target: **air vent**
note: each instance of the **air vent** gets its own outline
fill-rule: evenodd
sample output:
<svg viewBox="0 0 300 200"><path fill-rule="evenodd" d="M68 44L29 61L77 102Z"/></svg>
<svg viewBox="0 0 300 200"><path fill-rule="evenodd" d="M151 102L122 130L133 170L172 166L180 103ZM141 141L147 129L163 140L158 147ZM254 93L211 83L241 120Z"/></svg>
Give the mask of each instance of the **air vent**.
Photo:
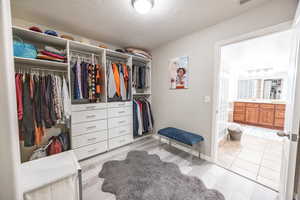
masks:
<svg viewBox="0 0 300 200"><path fill-rule="evenodd" d="M247 3L251 1L252 0L240 0L240 5L246 4Z"/></svg>

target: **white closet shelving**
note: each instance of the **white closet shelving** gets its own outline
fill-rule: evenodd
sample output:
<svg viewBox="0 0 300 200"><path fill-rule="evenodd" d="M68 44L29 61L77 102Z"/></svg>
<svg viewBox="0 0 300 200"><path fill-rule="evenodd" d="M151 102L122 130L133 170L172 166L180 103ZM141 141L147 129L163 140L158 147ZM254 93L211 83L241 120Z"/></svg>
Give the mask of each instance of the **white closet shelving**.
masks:
<svg viewBox="0 0 300 200"><path fill-rule="evenodd" d="M72 69L72 55L77 53L85 54L88 56L97 56L97 63L101 65L101 75L103 76L101 82L101 89L102 93L100 102L94 103L90 103L87 101L72 101L71 129L70 134L71 148L77 156L78 160L86 159L90 157L119 147L130 143L134 141L133 133L132 100L138 96L144 96L151 101L151 86L142 92L136 92L131 86L131 97L129 101L119 102L109 102L107 95L107 64L106 66L107 59L119 59L124 60L130 69L131 76L132 78L132 65L137 62L145 64L149 70L149 80L151 83L151 60L146 58L138 57L95 46L48 35L13 26L13 34L25 42L29 42L39 47L45 44L64 49L66 49L68 61L67 63L63 63L51 61L15 57L15 64L25 64L40 67L45 67L55 69L65 70L69 81L70 95L72 98L72 83L71 79ZM130 85L132 85L130 80Z"/></svg>

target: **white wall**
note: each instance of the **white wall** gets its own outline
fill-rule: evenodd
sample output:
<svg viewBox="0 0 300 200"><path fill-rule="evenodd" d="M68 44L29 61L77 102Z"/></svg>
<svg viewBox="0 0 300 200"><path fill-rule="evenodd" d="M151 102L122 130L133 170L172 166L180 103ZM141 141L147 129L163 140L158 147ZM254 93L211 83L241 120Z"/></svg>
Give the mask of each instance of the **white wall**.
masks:
<svg viewBox="0 0 300 200"><path fill-rule="evenodd" d="M152 73L153 109L157 130L164 127L172 126L184 129L198 133L205 137L205 147L201 151L208 156L212 155L210 145L211 141L212 119L212 102L208 103L204 103L204 96L213 96L215 43L218 41L231 38L240 35L284 22L293 19L296 8L296 0L274 0L239 16L203 30L194 33L155 49L152 51L153 57ZM169 90L168 77L168 60L175 57L186 55L190 57L190 88L186 90Z"/></svg>

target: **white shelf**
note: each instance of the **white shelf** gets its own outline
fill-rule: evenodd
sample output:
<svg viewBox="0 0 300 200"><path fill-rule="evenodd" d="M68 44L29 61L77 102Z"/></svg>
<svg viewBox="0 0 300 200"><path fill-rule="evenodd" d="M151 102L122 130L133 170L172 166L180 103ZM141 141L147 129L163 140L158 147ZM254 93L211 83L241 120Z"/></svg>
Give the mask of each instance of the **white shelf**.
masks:
<svg viewBox="0 0 300 200"><path fill-rule="evenodd" d="M106 50L103 48L99 47L89 44L82 43L77 41L69 41L71 52L73 48L75 50L83 51L91 53L98 53L100 54L104 52Z"/></svg>
<svg viewBox="0 0 300 200"><path fill-rule="evenodd" d="M127 59L131 57L132 56L124 53L122 53L108 49L106 49L106 54L107 56L116 57L120 58Z"/></svg>
<svg viewBox="0 0 300 200"><path fill-rule="evenodd" d="M34 42L47 44L57 46L62 46L65 48L68 40L62 38L49 35L45 34L46 33L41 33L29 30L24 28L14 26L12 27L13 33L13 34L19 37L23 40L28 41L32 41Z"/></svg>
<svg viewBox="0 0 300 200"><path fill-rule="evenodd" d="M67 70L68 66L68 64L67 63L63 63L59 62L45 60L39 59L24 58L20 57L14 57L15 63L18 64L18 63L22 64L26 64L35 66L40 67L53 67L55 69L60 68L58 69L63 69Z"/></svg>

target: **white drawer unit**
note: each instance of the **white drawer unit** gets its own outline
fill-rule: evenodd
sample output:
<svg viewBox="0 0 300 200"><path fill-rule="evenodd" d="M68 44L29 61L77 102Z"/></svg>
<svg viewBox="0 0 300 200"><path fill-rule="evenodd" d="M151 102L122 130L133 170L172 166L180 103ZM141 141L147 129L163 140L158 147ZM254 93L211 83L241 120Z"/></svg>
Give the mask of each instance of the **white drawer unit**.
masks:
<svg viewBox="0 0 300 200"><path fill-rule="evenodd" d="M120 127L121 126L128 125L132 123L132 116L126 116L124 117L114 118L108 119L108 127L109 129L114 128Z"/></svg>
<svg viewBox="0 0 300 200"><path fill-rule="evenodd" d="M108 136L110 139L113 138L125 135L132 135L132 126L130 125L125 125L127 126L122 126L115 128L109 129L108 132Z"/></svg>
<svg viewBox="0 0 300 200"><path fill-rule="evenodd" d="M130 101L128 102L112 102L107 104L107 107L110 108L122 107L127 106L132 106L132 102Z"/></svg>
<svg viewBox="0 0 300 200"><path fill-rule="evenodd" d="M105 120L101 120L84 123L78 124L72 124L72 136L76 136L97 131L106 130L107 128L107 119L103 119Z"/></svg>
<svg viewBox="0 0 300 200"><path fill-rule="evenodd" d="M104 152L108 150L108 148L107 141L102 141L104 142L101 142L94 144L79 148L74 150L75 154L76 155L78 160L80 160L96 155Z"/></svg>
<svg viewBox="0 0 300 200"><path fill-rule="evenodd" d="M103 130L105 131L100 131L83 135L72 137L72 143L73 149L74 149L85 146L92 144L98 143L103 141L107 141L107 130Z"/></svg>
<svg viewBox="0 0 300 200"><path fill-rule="evenodd" d="M129 107L125 107L111 108L108 109L108 118L120 117L125 116L132 115L132 108L130 105Z"/></svg>
<svg viewBox="0 0 300 200"><path fill-rule="evenodd" d="M109 140L109 149L113 149L130 143L133 141L133 136L131 135L124 135L126 136L121 136L116 138L110 139Z"/></svg>
<svg viewBox="0 0 300 200"><path fill-rule="evenodd" d="M105 109L103 110L92 110L88 111L72 112L72 124L93 121L104 119L108 118L107 117L107 110Z"/></svg>
<svg viewBox="0 0 300 200"><path fill-rule="evenodd" d="M72 105L72 112L84 111L93 110L98 110L105 109L107 108L107 104L105 103L94 103L92 104L84 104Z"/></svg>

